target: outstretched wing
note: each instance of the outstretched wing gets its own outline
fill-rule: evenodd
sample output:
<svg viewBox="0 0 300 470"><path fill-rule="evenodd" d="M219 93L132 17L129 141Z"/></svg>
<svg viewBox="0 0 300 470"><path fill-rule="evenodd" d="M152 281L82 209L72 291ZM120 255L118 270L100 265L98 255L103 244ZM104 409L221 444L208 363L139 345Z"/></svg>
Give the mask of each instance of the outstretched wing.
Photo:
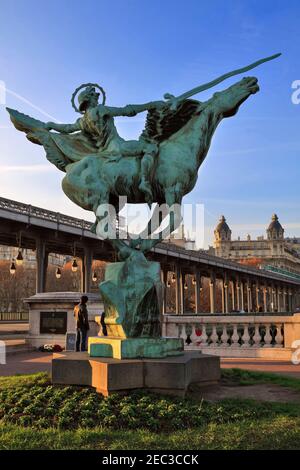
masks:
<svg viewBox="0 0 300 470"><path fill-rule="evenodd" d="M42 145L46 152L46 156L49 161L62 171L66 171L66 165L79 161L86 156L97 153L97 149L94 143L87 138L81 131L74 134L66 134L54 132L50 132L44 122L35 119L29 116L7 107L12 122L17 129L26 133L27 139L36 144Z"/></svg>
<svg viewBox="0 0 300 470"><path fill-rule="evenodd" d="M145 128L141 135L141 137L147 140L155 140L159 143L167 139L182 128L194 115L199 109L199 101L193 100L185 100L179 105L175 111L171 110L169 106L167 106L160 110L150 110L147 115Z"/></svg>
<svg viewBox="0 0 300 470"><path fill-rule="evenodd" d="M10 108L6 108L10 116L10 118L15 128L20 131L27 133L27 134L33 132L37 130L45 129L47 125L43 122L33 118L18 111ZM40 144L40 142L34 141L32 142Z"/></svg>

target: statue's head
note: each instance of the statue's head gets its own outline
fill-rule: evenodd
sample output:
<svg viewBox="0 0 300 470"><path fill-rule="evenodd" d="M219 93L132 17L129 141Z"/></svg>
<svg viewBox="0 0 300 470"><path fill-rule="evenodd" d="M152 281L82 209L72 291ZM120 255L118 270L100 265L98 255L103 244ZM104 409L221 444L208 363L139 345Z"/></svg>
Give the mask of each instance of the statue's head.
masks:
<svg viewBox="0 0 300 470"><path fill-rule="evenodd" d="M71 101L73 108L78 112L82 114L90 107L94 107L98 105L98 101L101 92L102 96L102 104L105 104L106 97L105 92L102 87L97 84L92 83L88 83L79 86L74 92L72 96ZM79 107L77 107L75 103L75 99L77 94L81 90L82 90L78 96L78 101ZM97 92L96 89L99 89L100 93Z"/></svg>
<svg viewBox="0 0 300 470"><path fill-rule="evenodd" d="M99 99L100 93L97 93L95 87L93 86L88 86L80 93L78 97L79 109L81 112L85 112L86 109L90 107L94 107L98 105L98 101Z"/></svg>

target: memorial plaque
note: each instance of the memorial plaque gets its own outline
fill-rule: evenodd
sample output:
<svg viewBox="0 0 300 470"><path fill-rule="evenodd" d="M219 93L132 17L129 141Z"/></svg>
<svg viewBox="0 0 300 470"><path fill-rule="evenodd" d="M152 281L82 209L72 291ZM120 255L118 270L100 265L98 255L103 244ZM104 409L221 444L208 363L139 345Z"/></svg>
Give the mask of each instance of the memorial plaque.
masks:
<svg viewBox="0 0 300 470"><path fill-rule="evenodd" d="M67 312L40 312L40 334L66 334L67 328Z"/></svg>
<svg viewBox="0 0 300 470"><path fill-rule="evenodd" d="M66 333L66 339L65 350L68 351L75 351L76 341L76 333Z"/></svg>

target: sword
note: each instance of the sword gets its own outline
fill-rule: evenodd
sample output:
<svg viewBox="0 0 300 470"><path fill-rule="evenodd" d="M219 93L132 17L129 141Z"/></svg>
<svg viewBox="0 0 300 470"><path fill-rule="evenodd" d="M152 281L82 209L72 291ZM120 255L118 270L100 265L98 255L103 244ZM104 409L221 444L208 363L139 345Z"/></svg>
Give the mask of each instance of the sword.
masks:
<svg viewBox="0 0 300 470"><path fill-rule="evenodd" d="M178 102L186 99L194 95L204 91L213 87L227 79L231 77L239 74L244 73L264 63L275 59L282 55L278 52L277 54L261 59L249 65L235 70L224 74L221 76L205 84L196 87L191 90L184 93L176 97L168 93L164 94L164 98L170 102L171 108L176 109Z"/></svg>

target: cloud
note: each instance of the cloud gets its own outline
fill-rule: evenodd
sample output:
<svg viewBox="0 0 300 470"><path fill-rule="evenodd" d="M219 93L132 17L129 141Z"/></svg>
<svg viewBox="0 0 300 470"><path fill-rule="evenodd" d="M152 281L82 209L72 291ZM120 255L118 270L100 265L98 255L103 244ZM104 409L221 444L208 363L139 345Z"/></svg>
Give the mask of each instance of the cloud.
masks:
<svg viewBox="0 0 300 470"><path fill-rule="evenodd" d="M5 91L9 94L15 97L26 104L27 104L39 112L46 117L57 122L60 122L57 118L52 116L45 111L41 108L36 105L21 95L7 88L5 88Z"/></svg>
<svg viewBox="0 0 300 470"><path fill-rule="evenodd" d="M292 222L290 223L284 223L284 228L289 229L300 229L300 223L298 222Z"/></svg>

